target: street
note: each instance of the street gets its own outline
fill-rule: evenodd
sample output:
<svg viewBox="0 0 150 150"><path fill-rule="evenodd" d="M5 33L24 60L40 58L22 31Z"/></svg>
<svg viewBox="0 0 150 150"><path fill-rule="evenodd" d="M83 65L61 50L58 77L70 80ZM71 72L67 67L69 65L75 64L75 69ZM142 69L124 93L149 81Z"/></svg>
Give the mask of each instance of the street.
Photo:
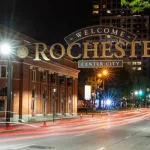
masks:
<svg viewBox="0 0 150 150"><path fill-rule="evenodd" d="M94 118L90 115L81 115L83 116L75 119L62 120L53 123L52 122L47 125L43 127L42 124L34 124L31 126L22 126L20 130L13 131L9 132L0 132L0 150L11 150L15 149L20 150L41 150L39 149L52 150L104 150L102 149L111 150L120 150L118 149L125 150L150 150L150 109L141 109L139 110L125 111L120 111L113 113L103 115L99 114L94 115Z"/></svg>

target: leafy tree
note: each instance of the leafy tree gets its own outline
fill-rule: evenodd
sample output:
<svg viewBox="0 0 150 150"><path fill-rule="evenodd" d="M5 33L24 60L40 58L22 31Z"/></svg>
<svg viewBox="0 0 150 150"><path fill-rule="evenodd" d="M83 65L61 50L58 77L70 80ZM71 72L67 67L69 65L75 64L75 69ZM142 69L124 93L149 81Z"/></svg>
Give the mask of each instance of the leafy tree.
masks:
<svg viewBox="0 0 150 150"><path fill-rule="evenodd" d="M132 9L131 10L133 13L138 12L142 12L145 10L143 9L150 8L150 0L121 0L121 5L124 6L128 6Z"/></svg>

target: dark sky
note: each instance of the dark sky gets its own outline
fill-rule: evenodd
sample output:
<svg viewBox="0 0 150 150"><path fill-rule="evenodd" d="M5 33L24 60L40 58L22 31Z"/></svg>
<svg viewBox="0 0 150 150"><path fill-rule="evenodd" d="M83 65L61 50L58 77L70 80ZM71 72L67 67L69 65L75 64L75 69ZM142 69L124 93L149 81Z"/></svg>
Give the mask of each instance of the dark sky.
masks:
<svg viewBox="0 0 150 150"><path fill-rule="evenodd" d="M60 42L60 43L64 42L64 37L78 29L91 25L92 25L92 0L0 0L0 24L2 24L10 27L24 34L42 42L49 44ZM14 16L12 20L10 16ZM13 11L13 15L12 14Z"/></svg>

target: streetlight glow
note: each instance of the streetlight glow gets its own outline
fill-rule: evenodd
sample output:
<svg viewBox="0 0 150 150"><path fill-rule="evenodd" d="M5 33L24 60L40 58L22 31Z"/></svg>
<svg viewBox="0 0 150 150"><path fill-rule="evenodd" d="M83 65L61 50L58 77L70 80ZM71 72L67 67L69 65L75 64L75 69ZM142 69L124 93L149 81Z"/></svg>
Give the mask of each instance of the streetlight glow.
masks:
<svg viewBox="0 0 150 150"><path fill-rule="evenodd" d="M107 99L106 102L107 105L110 105L111 104L111 100L109 99Z"/></svg>
<svg viewBox="0 0 150 150"><path fill-rule="evenodd" d="M12 65L10 53L11 53L11 48L10 44L6 43L2 43L0 46L0 52L4 55L8 55L8 63L7 68L8 72L7 77L7 104L6 109L7 107L6 120L6 127L9 127L10 126L10 122L11 120L10 121L11 116L10 111L11 113L11 100L12 102L11 95L12 91L11 86L11 82L12 84L11 79L11 67Z"/></svg>
<svg viewBox="0 0 150 150"><path fill-rule="evenodd" d="M103 72L102 72L105 77L108 73L108 71L107 70L103 70Z"/></svg>
<svg viewBox="0 0 150 150"><path fill-rule="evenodd" d="M102 77L102 74L100 73L99 72L98 77Z"/></svg>
<svg viewBox="0 0 150 150"><path fill-rule="evenodd" d="M11 47L8 43L4 43L2 44L0 49L2 54L7 55L9 55L11 51Z"/></svg>
<svg viewBox="0 0 150 150"><path fill-rule="evenodd" d="M138 95L138 91L135 91L135 95Z"/></svg>

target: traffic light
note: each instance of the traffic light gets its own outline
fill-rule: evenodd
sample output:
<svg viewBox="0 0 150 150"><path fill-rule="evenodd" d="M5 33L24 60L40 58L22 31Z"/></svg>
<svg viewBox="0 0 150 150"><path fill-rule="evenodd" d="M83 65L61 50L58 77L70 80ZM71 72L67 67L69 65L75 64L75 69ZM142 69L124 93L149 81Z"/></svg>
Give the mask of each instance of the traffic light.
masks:
<svg viewBox="0 0 150 150"><path fill-rule="evenodd" d="M140 90L139 92L139 96L142 96L143 95L143 91Z"/></svg>

